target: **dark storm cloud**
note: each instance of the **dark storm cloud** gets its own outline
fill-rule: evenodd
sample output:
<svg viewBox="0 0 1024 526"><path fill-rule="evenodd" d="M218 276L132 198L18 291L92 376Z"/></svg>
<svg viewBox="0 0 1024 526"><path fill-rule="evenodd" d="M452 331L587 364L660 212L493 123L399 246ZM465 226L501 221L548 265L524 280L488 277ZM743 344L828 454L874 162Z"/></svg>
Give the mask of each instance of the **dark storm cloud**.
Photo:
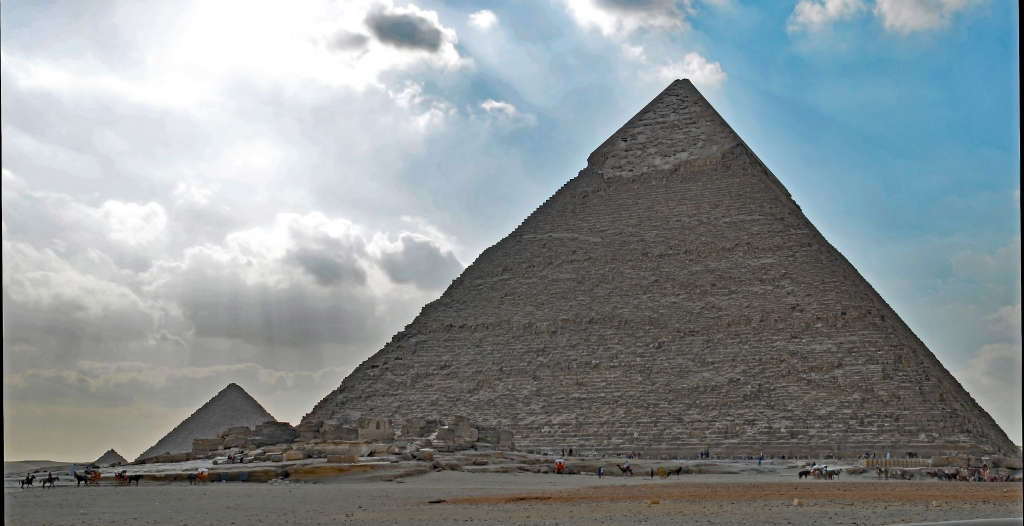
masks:
<svg viewBox="0 0 1024 526"><path fill-rule="evenodd" d="M359 284L365 284L367 276L365 270L361 268L351 255L339 254L333 254L329 252L306 249L301 249L292 254L292 259L317 280L320 285L328 286L344 282L351 282Z"/></svg>
<svg viewBox="0 0 1024 526"><path fill-rule="evenodd" d="M385 252L381 257L381 266L387 273L391 279L397 283L411 283L422 289L439 289L444 287L462 272L463 266L451 251L444 252L433 240L416 237L407 233L400 237L403 248L400 252Z"/></svg>
<svg viewBox="0 0 1024 526"><path fill-rule="evenodd" d="M366 21L368 27L377 39L386 44L401 48L419 49L431 52L439 51L444 39L442 31L434 22L426 18L410 13L390 13L379 10L368 14Z"/></svg>

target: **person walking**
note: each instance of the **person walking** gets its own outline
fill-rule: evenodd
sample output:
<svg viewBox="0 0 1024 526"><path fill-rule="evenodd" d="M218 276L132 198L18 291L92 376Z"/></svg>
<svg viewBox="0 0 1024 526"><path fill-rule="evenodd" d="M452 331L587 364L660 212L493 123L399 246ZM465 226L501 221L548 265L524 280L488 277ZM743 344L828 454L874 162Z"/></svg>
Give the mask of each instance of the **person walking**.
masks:
<svg viewBox="0 0 1024 526"><path fill-rule="evenodd" d="M599 467L598 472L599 479L603 478L605 472L604 467Z"/></svg>

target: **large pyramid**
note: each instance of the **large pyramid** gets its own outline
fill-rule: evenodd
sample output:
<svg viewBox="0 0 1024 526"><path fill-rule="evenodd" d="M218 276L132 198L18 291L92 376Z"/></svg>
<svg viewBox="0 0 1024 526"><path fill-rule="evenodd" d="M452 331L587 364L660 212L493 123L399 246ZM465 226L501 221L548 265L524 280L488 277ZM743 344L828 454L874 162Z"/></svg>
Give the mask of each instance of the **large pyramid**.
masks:
<svg viewBox="0 0 1024 526"><path fill-rule="evenodd" d="M231 427L244 426L252 428L265 422L276 420L265 409L242 388L235 383L231 383L151 447L138 457L138 461L164 454L176 454L192 451L193 440L199 438L211 438Z"/></svg>
<svg viewBox="0 0 1024 526"><path fill-rule="evenodd" d="M1020 454L1012 442L847 260L821 236L781 184L688 80L676 81L589 156L588 167L563 186L508 236L482 253L439 299L425 306L415 320L350 375L302 420L306 428L349 426L360 417L390 417L398 427L413 417L447 421L457 413L482 426L512 429L521 448L570 446L609 452L639 450L654 454L693 454L706 448L721 454L858 454L868 451L932 455L953 452Z"/></svg>

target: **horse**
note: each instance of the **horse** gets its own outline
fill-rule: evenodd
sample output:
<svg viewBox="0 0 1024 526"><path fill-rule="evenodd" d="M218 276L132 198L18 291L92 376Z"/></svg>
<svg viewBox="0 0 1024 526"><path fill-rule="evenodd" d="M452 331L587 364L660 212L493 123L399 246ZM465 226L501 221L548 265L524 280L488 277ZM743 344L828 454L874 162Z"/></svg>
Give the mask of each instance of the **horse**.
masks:
<svg viewBox="0 0 1024 526"><path fill-rule="evenodd" d="M190 485L206 484L208 480L208 474L200 473L191 473L187 476Z"/></svg>
<svg viewBox="0 0 1024 526"><path fill-rule="evenodd" d="M139 483L143 478L143 474L134 474L136 475L127 476L126 479L126 485L130 486L132 482L136 482L135 483L138 488Z"/></svg>
<svg viewBox="0 0 1024 526"><path fill-rule="evenodd" d="M50 473L45 480L44 478L41 485L42 488L46 488L48 483L53 490L55 482L60 480L59 477L55 477Z"/></svg>
<svg viewBox="0 0 1024 526"><path fill-rule="evenodd" d="M884 475L884 477L887 481L889 477L889 468L877 467L876 470L876 474L878 478L882 478Z"/></svg>
<svg viewBox="0 0 1024 526"><path fill-rule="evenodd" d="M616 465L620 470L622 474L622 475L626 475L628 472L628 476L632 478L633 474L632 466L628 466L624 467L622 465L616 464Z"/></svg>
<svg viewBox="0 0 1024 526"><path fill-rule="evenodd" d="M834 479L832 478L838 479L840 474L842 473L842 469L837 469L835 470L827 470L826 474L826 478L830 480Z"/></svg>
<svg viewBox="0 0 1024 526"><path fill-rule="evenodd" d="M808 470L804 469L806 470L801 470L798 474L798 479L809 478L812 474L812 470Z"/></svg>
<svg viewBox="0 0 1024 526"><path fill-rule="evenodd" d="M677 476L678 477L680 477L683 470L683 469L682 465L676 469L673 469L667 470L667 473L666 478L670 478L673 474Z"/></svg>
<svg viewBox="0 0 1024 526"><path fill-rule="evenodd" d="M83 482L88 486L90 482L88 477L77 473L73 475L77 482L76 487L80 487Z"/></svg>
<svg viewBox="0 0 1024 526"><path fill-rule="evenodd" d="M23 489L27 486L32 487L36 476L34 475L28 475L20 481L20 488Z"/></svg>

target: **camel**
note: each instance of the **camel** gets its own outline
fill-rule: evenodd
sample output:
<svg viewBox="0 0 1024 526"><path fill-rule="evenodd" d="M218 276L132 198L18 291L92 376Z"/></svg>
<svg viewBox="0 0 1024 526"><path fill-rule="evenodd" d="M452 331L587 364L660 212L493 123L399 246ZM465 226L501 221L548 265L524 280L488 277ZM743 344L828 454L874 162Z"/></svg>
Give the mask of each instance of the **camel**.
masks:
<svg viewBox="0 0 1024 526"><path fill-rule="evenodd" d="M632 467L627 465L626 467L621 466L623 465L616 464L616 466L620 469L622 474L625 475L628 473L628 476L631 477L633 476L633 472Z"/></svg>

